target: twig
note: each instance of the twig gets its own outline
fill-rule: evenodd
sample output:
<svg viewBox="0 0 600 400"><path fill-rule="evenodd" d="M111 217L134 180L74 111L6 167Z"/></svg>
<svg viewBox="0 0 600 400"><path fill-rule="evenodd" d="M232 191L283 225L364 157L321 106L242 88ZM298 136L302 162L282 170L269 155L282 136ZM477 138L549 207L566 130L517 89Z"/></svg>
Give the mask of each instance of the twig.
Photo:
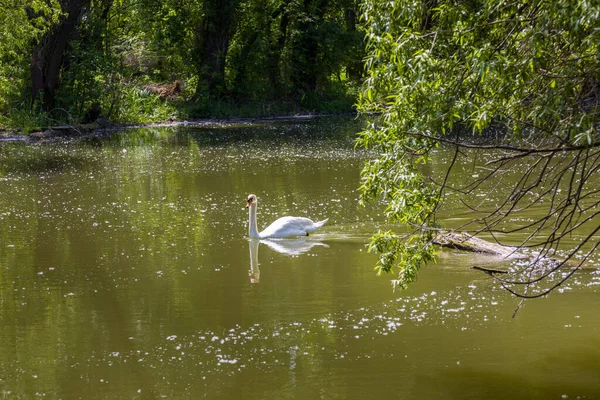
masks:
<svg viewBox="0 0 600 400"><path fill-rule="evenodd" d="M471 269L473 269L481 271L489 275L496 274L508 274L508 271L502 270L492 269L479 266L472 266Z"/></svg>

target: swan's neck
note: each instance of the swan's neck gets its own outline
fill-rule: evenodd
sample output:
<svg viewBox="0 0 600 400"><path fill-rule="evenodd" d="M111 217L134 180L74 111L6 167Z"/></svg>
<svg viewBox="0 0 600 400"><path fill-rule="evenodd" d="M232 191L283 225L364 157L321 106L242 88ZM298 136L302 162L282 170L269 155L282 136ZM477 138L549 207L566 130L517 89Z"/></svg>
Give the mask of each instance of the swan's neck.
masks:
<svg viewBox="0 0 600 400"><path fill-rule="evenodd" d="M250 258L250 269L249 274L251 283L258 283L260 278L260 273L258 259L258 250L260 241L256 239L249 240Z"/></svg>
<svg viewBox="0 0 600 400"><path fill-rule="evenodd" d="M249 237L252 238L260 238L260 235L257 229L257 205L258 204L254 203L249 207Z"/></svg>

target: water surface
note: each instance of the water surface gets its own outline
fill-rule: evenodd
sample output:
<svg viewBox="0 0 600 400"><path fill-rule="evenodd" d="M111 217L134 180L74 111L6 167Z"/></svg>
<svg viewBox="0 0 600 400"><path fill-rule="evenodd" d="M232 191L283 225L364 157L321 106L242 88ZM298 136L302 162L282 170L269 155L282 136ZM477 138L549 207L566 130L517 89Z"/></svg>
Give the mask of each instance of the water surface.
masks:
<svg viewBox="0 0 600 400"><path fill-rule="evenodd" d="M598 286L600 277L594 270L581 271L568 285L547 298L526 303L515 320L510 317L518 303L485 276L467 268L481 259L444 250L437 263L422 270L418 282L405 291L392 291L388 276L376 277L373 270L376 259L364 248L370 234L385 223L377 207L359 207L356 192L362 162L370 155L353 148L354 135L361 127L356 120L327 120L302 123L130 130L105 140L47 144L2 143L0 151L0 398L28 399L38 397L70 399L141 398L223 398L363 399L376 397L425 399L484 398L600 398L600 330ZM259 228L285 214L329 219L328 225L313 236L292 241L259 242L247 240L247 194L255 193L259 200ZM468 210L446 210L447 223L456 224L469 215ZM435 165L444 165L448 155L441 150Z"/></svg>

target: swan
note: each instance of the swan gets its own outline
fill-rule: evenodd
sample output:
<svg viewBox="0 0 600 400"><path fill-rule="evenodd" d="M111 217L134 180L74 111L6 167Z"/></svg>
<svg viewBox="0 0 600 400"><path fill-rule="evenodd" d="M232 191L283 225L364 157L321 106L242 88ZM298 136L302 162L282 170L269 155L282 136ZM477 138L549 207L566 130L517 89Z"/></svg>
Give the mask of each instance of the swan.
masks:
<svg viewBox="0 0 600 400"><path fill-rule="evenodd" d="M323 226L329 220L327 219L321 221L315 222L310 219L301 217L294 217L288 216L279 218L261 232L258 232L256 219L257 207L257 198L253 193L248 196L246 208L249 208L249 234L250 238L257 238L261 239L270 238L288 238L300 236L307 236Z"/></svg>

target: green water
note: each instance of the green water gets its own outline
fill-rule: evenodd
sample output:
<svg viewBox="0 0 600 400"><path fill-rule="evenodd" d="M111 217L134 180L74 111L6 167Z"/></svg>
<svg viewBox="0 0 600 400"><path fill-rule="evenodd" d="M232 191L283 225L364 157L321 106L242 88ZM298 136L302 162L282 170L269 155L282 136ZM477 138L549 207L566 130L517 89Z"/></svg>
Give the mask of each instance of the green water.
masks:
<svg viewBox="0 0 600 400"><path fill-rule="evenodd" d="M580 271L565 287L546 298L526 303L515 319L510 318L518 302L484 276L467 268L480 260L476 256L444 251L437 263L422 270L418 282L404 292L392 292L388 276L376 277L373 271L375 257L364 250L369 234L384 222L377 207L361 208L356 201L361 162L369 155L354 149L352 140L359 123L346 120L326 120L307 123L142 130L124 132L109 139L81 142L34 144L2 142L0 151L0 399L199 399L341 399L396 398L413 399L600 398L600 318L599 275L593 270ZM261 243L248 240L245 201L249 192L259 196L258 228L285 214L330 220L325 229L300 240ZM449 224L459 224L470 212L451 207L446 213ZM440 151L438 165L448 156Z"/></svg>

